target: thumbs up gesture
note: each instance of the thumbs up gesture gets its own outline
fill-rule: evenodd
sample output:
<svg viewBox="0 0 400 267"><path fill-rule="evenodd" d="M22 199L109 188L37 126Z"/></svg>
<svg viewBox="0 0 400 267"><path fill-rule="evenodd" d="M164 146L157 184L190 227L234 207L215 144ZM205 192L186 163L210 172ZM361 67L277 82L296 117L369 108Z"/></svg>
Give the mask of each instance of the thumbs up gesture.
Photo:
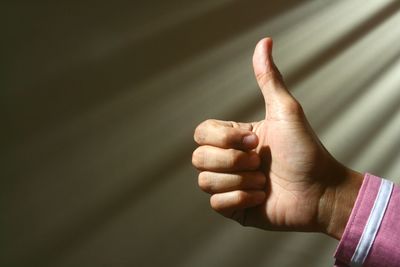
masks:
<svg viewBox="0 0 400 267"><path fill-rule="evenodd" d="M223 215L237 221L242 225L256 227L268 230L303 231L323 232L335 238L340 239L362 182L362 175L344 166L334 159L323 146L309 124L299 103L290 93L284 83L283 79L272 58L272 39L266 37L257 44L253 58L254 72L265 101L265 119L258 122L244 123L228 121L208 120L200 124L195 130L194 139L200 146L193 152L192 163L200 171L198 182L201 189L211 194L210 203L212 208Z"/></svg>

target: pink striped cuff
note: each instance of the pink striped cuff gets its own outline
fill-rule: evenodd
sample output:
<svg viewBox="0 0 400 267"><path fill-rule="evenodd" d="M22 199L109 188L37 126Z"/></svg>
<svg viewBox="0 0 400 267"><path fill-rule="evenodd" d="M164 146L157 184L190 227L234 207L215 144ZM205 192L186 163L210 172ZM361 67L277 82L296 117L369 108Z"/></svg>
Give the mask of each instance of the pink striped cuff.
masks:
<svg viewBox="0 0 400 267"><path fill-rule="evenodd" d="M335 254L336 261L335 266L385 266L389 267L394 266L400 266L400 189L391 182L380 178L370 174L366 174L364 180L348 222Z"/></svg>

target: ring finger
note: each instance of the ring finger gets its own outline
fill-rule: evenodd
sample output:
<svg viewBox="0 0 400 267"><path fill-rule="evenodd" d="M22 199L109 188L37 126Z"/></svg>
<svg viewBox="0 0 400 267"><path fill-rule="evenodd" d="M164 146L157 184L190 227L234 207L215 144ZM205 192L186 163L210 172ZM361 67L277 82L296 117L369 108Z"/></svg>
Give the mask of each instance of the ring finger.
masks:
<svg viewBox="0 0 400 267"><path fill-rule="evenodd" d="M265 188L266 178L264 174L260 172L252 171L254 172L225 173L221 173L206 171L204 171L199 174L198 181L199 187L204 191L211 194L227 192L237 190L262 190Z"/></svg>

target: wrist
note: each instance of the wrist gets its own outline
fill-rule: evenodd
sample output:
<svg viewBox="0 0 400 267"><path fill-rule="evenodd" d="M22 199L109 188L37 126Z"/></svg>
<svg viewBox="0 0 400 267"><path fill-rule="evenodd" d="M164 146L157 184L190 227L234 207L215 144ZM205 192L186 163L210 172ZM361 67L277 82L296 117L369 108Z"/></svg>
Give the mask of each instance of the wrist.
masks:
<svg viewBox="0 0 400 267"><path fill-rule="evenodd" d="M321 231L331 237L340 240L345 229L356 200L363 181L363 175L360 173L342 166L340 171L333 172L330 181L337 181L327 186L327 187L323 195L320 200L319 211L319 220L321 223Z"/></svg>

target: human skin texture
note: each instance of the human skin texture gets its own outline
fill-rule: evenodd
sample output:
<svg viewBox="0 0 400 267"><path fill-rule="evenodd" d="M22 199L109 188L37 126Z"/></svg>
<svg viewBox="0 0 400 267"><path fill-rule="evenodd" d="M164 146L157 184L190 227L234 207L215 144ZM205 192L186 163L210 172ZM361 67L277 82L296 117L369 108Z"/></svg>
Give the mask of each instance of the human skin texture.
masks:
<svg viewBox="0 0 400 267"><path fill-rule="evenodd" d="M210 119L203 122L195 129L194 138L199 147L193 152L192 163L200 171L198 181L200 188L211 195L210 204L213 209L224 216L235 220L245 226L251 226L267 230L321 232L340 240L363 180L363 175L346 167L337 161L324 147L312 129L306 118L300 103L293 97L285 85L282 76L273 61L272 54L272 38L264 38L256 46L253 58L253 66L256 78L265 101L265 117L262 121L248 123L214 120Z"/></svg>

